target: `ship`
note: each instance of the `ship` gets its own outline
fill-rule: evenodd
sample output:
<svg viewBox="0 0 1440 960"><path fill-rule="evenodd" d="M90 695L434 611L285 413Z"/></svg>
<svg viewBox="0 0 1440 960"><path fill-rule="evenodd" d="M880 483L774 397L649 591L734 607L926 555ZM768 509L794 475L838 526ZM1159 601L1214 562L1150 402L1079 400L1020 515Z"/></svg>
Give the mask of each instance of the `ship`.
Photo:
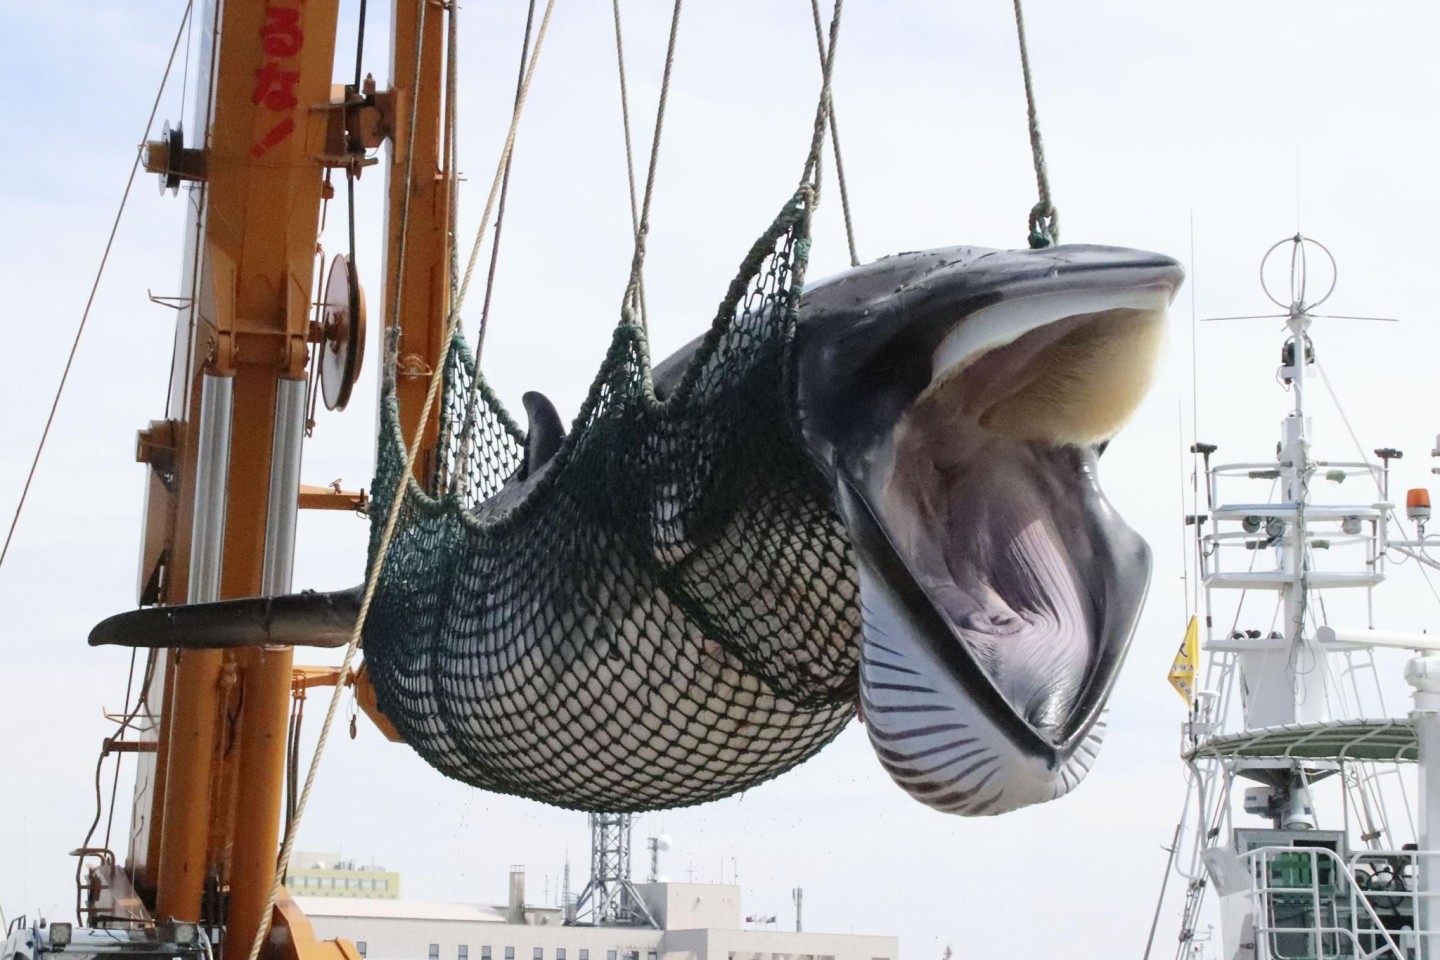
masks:
<svg viewBox="0 0 1440 960"><path fill-rule="evenodd" d="M1268 455L1244 456L1199 439L1191 446L1195 472L1185 524L1193 535L1193 615L1169 675L1190 710L1180 735L1188 790L1170 851L1181 908L1175 957L1256 960L1306 957L1421 958L1440 951L1440 850L1440 738L1440 644L1429 630L1438 597L1406 600L1386 582L1407 575L1427 583L1436 568L1428 487L1392 487L1406 452L1394 446L1364 447L1349 422L1328 371L1343 385L1345 357L1329 358L1325 336L1334 325L1382 323L1381 319L1329 313L1339 279L1335 259L1325 245L1300 233L1269 248L1261 267L1263 290L1279 312L1218 322L1281 324L1275 383L1284 391L1277 440ZM1170 953L1153 928L1147 955ZM1326 433L1316 425L1325 414L1345 429ZM1318 435L1341 444L1338 453L1322 448ZM1440 442L1421 454L1440 458Z"/></svg>

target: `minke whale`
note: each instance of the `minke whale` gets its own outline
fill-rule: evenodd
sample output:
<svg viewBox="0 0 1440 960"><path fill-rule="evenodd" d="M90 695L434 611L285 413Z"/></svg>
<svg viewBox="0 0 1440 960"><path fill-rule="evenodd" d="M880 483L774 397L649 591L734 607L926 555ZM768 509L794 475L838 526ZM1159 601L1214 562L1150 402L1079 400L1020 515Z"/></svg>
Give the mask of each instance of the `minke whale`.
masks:
<svg viewBox="0 0 1440 960"><path fill-rule="evenodd" d="M499 788L568 805L615 810L701 802L765 779L809 757L847 722L853 697L880 765L905 792L935 810L966 815L995 815L1065 795L1095 761L1104 728L1103 714L1137 622L1150 578L1149 548L1112 507L1099 486L1099 456L1142 400L1163 347L1166 311L1184 277L1180 264L1164 255L1111 247L1066 244L1035 251L953 247L894 255L806 286L800 299L786 377L796 440L832 510L795 536L848 537L851 566L825 589L850 607L841 619L859 628L816 638L782 636L792 646L763 677L687 623L656 646L666 656L686 658L685 683L699 709L647 715L638 665L619 664L613 639L602 656L539 642L544 668L523 672L532 658L513 656L504 677L478 678L472 688L505 691L533 706L535 730L555 714L546 701L612 683L618 703L639 703L633 722L581 736L536 737L533 766L549 792L527 788L521 770ZM193 648L277 644L340 646L347 642L360 604L358 589L130 611L96 625L90 644ZM673 779L641 797L585 792L597 772L592 751L643 753L650 733L681 744L694 737L716 757L751 758L758 773L709 793L673 763ZM550 401L533 392L524 399L531 424L518 468L477 513L511 512L545 478L566 435ZM662 399L684 379L703 337L653 368L654 394ZM664 529L666 510L655 508L654 564L694 552L690 531ZM784 668L844 698L844 709L799 697L785 683ZM758 745L746 732L751 715L770 723L781 716L796 732ZM472 783L490 780L415 745L437 767ZM847 647L835 656L798 648L814 643ZM648 701L661 707L681 700L662 688ZM442 705L468 723L473 703Z"/></svg>

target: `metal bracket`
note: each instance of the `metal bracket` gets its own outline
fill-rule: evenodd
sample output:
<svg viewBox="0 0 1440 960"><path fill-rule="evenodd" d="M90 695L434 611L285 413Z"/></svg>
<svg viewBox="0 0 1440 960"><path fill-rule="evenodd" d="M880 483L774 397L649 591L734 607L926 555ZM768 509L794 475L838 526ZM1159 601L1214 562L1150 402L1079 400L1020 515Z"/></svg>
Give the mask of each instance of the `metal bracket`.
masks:
<svg viewBox="0 0 1440 960"><path fill-rule="evenodd" d="M148 427L137 433L136 461L150 466L164 484L167 491L175 493L177 482L177 422L173 420L152 421Z"/></svg>
<svg viewBox="0 0 1440 960"><path fill-rule="evenodd" d="M378 157L367 156L367 151L378 149L396 131L400 99L394 90L377 92L374 77L368 74L359 92L351 85L333 87L331 102L312 108L327 115L325 151L317 158L323 167L345 169L358 178L363 167L378 164Z"/></svg>

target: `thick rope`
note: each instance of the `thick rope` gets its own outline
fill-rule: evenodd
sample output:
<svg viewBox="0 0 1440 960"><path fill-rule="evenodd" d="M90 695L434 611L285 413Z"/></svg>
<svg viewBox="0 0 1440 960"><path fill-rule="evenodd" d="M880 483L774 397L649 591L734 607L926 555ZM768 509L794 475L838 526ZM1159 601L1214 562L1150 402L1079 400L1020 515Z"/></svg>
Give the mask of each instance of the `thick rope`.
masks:
<svg viewBox="0 0 1440 960"><path fill-rule="evenodd" d="M621 324L633 323L638 313L650 212L658 163L659 151L673 68L682 0L674 0L667 50L658 102L645 188L638 226L636 230L631 274L623 302Z"/></svg>
<svg viewBox="0 0 1440 960"><path fill-rule="evenodd" d="M623 33L619 0L612 0L612 6L615 34L619 83L622 113L622 125L626 158L627 178L632 228L632 234L639 235L639 218L632 145L632 140L623 44ZM638 315L641 327L648 333L648 316L642 278L637 290Z"/></svg>
<svg viewBox="0 0 1440 960"><path fill-rule="evenodd" d="M800 182L811 184L813 191L812 203L818 203L820 188L819 168L829 113L831 83L834 59L843 5L843 0L835 0L830 25L828 42L823 44L822 71L822 86L812 130L812 140Z"/></svg>
<svg viewBox="0 0 1440 960"><path fill-rule="evenodd" d="M329 700L315 750L310 762L293 818L287 829L278 858L274 881L247 960L257 960L270 931L275 905L278 900L282 877L280 866L288 862L350 673L350 665L359 647L370 608L405 498L402 490L393 499L366 583L358 616L339 668L339 678ZM461 308L467 292L486 227L491 215L505 165L512 151L522 107L532 79L554 7L554 0L548 0L520 97L512 114L511 123L462 283L445 323L440 356L431 374L429 386L400 477L401 486L414 482L412 478L425 429L439 395ZM402 222L401 237L405 237L405 226Z"/></svg>
<svg viewBox="0 0 1440 960"><path fill-rule="evenodd" d="M510 125L502 154L502 159L495 172L480 223L478 227L460 289L455 310L457 314L469 288L478 259L485 230L494 209L506 166L513 150L520 119L539 59L552 14L555 0L548 0L537 34L520 93L515 102ZM480 328L472 353L477 365L483 348L485 330ZM448 356L449 344L448 338L443 352Z"/></svg>
<svg viewBox="0 0 1440 960"><path fill-rule="evenodd" d="M488 327L509 188L514 152L506 160L502 179L484 291L479 327L481 340ZM461 453L455 462L460 465L459 474L453 478L452 490L460 496L465 497L470 478L467 464L480 398L473 390L467 401L458 442ZM512 113L521 96L527 68L534 24L535 0L529 0L521 50L517 70L517 79ZM458 253L454 238L459 235L452 225L451 234L452 271L450 298L452 303L458 287ZM452 193L452 219L457 211L456 193ZM454 174L458 185L458 165ZM449 135L454 136L453 127Z"/></svg>
<svg viewBox="0 0 1440 960"><path fill-rule="evenodd" d="M488 327L494 284L498 266L498 259L507 205L513 155L506 160L496 215L490 258L487 273L479 325L482 330ZM536 0L529 0L516 81L515 102L520 98L525 76L525 70L528 60L536 4Z"/></svg>
<svg viewBox="0 0 1440 960"><path fill-rule="evenodd" d="M525 67L524 78L513 106L511 123L499 165L495 172L480 223L473 242L466 270L452 312L457 315L469 289L482 245L485 229L496 206L498 193L505 181L513 151L519 122L535 71L554 7L554 0L548 0L530 58ZM479 389L478 379L467 402L466 419L462 426L461 447L467 446L473 426L473 414L480 399L473 391ZM469 457L460 457L454 484L454 490L463 491L469 483ZM472 354L475 364L479 363L488 326L482 323L478 330ZM450 339L448 335L442 354L442 360L449 355ZM439 377L444 362L433 374Z"/></svg>
<svg viewBox="0 0 1440 960"><path fill-rule="evenodd" d="M82 337L120 225L127 202L141 163L142 148L137 150L101 259L65 364L18 502L3 544L0 548L0 567L2 567L10 546L57 412ZM191 16L193 1L186 3L168 61L142 136L142 145L149 135L181 41Z"/></svg>
<svg viewBox="0 0 1440 960"><path fill-rule="evenodd" d="M1029 214L1029 246L1034 249L1052 246L1059 242L1059 217L1052 201L1037 113L1022 11L1022 0L1013 0L1027 106L1028 127L1039 198Z"/></svg>
<svg viewBox="0 0 1440 960"><path fill-rule="evenodd" d="M825 93L826 105L832 148L835 160L837 180L840 192L843 217L851 267L860 266L855 239L847 181L844 168L838 126L833 102L833 98L827 86ZM826 63L826 46L824 41L818 0L811 0L812 18L820 63L823 71Z"/></svg>

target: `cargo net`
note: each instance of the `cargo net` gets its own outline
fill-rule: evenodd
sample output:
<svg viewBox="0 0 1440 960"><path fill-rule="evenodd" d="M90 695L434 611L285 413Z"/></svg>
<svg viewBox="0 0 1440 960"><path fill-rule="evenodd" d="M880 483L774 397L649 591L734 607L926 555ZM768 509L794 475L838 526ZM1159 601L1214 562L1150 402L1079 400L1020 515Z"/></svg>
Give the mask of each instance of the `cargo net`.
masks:
<svg viewBox="0 0 1440 960"><path fill-rule="evenodd" d="M858 594L849 544L821 477L799 442L789 386L790 350L808 242L808 193L793 199L743 263L709 332L672 391L651 390L646 337L638 325L621 324L572 430L552 460L523 486L513 479L524 458L524 434L496 399L461 341L447 366L433 497L410 480L364 633L366 659L381 708L408 742L437 770L476 787L589 811L638 811L702 803L747 789L798 765L834 738L853 714L859 627ZM370 562L406 458L392 385L383 397Z"/></svg>

